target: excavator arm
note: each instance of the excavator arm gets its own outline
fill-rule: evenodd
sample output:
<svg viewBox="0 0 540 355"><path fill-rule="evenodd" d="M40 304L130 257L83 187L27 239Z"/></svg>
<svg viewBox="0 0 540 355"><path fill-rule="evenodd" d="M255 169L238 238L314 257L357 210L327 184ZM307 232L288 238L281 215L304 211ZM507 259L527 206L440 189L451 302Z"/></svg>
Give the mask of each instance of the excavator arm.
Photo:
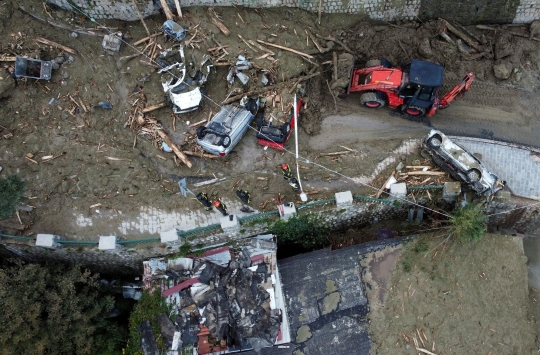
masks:
<svg viewBox="0 0 540 355"><path fill-rule="evenodd" d="M443 98L439 100L436 100L431 108L428 112L426 116L430 117L434 115L437 109L442 109L447 108L450 104L457 96L461 95L470 90L471 85L475 78L475 76L472 72L468 72L463 78L460 83L453 88L453 89L443 96Z"/></svg>

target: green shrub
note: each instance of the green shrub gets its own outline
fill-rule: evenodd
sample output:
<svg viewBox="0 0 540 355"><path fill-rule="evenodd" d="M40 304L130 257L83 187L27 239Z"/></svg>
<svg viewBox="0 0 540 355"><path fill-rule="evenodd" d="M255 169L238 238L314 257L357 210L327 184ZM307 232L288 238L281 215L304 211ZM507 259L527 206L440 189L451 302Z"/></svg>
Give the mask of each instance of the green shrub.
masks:
<svg viewBox="0 0 540 355"><path fill-rule="evenodd" d="M278 221L269 228L269 233L276 235L279 243L285 242L299 245L306 249L312 250L324 247L329 244L328 239L329 232L325 223L315 214L302 215L300 216L295 214L286 221Z"/></svg>
<svg viewBox="0 0 540 355"><path fill-rule="evenodd" d="M25 199L23 195L25 187L25 183L16 175L10 175L6 178L0 178L0 219L5 219L9 218L12 214L16 212L17 208L17 204L24 201Z"/></svg>
<svg viewBox="0 0 540 355"><path fill-rule="evenodd" d="M453 218L450 220L451 226L450 232L452 236L457 238L460 242L464 243L480 239L487 228L488 216L484 214L484 209L482 205L469 203L465 207L457 209L453 212Z"/></svg>

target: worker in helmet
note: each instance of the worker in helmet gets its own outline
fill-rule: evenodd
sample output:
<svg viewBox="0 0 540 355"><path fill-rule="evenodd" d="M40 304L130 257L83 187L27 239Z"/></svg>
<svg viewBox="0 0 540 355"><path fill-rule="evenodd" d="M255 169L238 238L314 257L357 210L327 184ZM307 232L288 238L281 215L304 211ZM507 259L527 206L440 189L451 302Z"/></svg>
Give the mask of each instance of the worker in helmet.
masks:
<svg viewBox="0 0 540 355"><path fill-rule="evenodd" d="M289 180L292 178L292 173L290 168L288 164L284 163L281 166L281 168L284 179Z"/></svg>
<svg viewBox="0 0 540 355"><path fill-rule="evenodd" d="M212 204L206 193L202 192L200 192L200 193L196 195L196 197L199 203L200 203L204 206L206 211L208 211L212 210Z"/></svg>
<svg viewBox="0 0 540 355"><path fill-rule="evenodd" d="M237 189L236 194L241 201L245 204L249 204L251 202L250 193L246 190L238 190Z"/></svg>
<svg viewBox="0 0 540 355"><path fill-rule="evenodd" d="M289 180L289 184L293 189L294 192L300 192L300 188L298 180L294 177L291 177Z"/></svg>
<svg viewBox="0 0 540 355"><path fill-rule="evenodd" d="M217 210L223 214L223 216L227 216L228 215L227 210L227 208L225 204L218 198L216 198L216 199L214 202L214 208L215 206Z"/></svg>

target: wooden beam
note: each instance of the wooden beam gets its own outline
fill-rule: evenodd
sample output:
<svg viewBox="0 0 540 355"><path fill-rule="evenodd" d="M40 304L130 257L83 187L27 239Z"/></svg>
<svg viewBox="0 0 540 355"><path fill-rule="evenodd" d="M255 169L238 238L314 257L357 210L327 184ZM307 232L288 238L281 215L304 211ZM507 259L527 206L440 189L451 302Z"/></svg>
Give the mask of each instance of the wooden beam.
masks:
<svg viewBox="0 0 540 355"><path fill-rule="evenodd" d="M408 172L405 174L410 175L421 175L438 176L447 174L445 172L433 171L411 171L413 172Z"/></svg>
<svg viewBox="0 0 540 355"><path fill-rule="evenodd" d="M148 35L149 36L150 36L150 32L145 22L144 21L143 17L139 10L135 0L132 0L133 4L134 7L137 13L139 18L145 29Z"/></svg>
<svg viewBox="0 0 540 355"><path fill-rule="evenodd" d="M166 103L164 102L163 102L143 108L142 111L143 113L147 113L158 109L166 106Z"/></svg>
<svg viewBox="0 0 540 355"><path fill-rule="evenodd" d="M313 59L314 57L306 53L301 52L287 47L274 44L260 40L257 40L257 42L270 46L278 48L297 54L306 58Z"/></svg>
<svg viewBox="0 0 540 355"><path fill-rule="evenodd" d="M37 38L33 41L49 45L50 46L61 49L64 51L74 55L77 55L78 53L77 51L73 49L60 44L43 38Z"/></svg>
<svg viewBox="0 0 540 355"><path fill-rule="evenodd" d="M174 18L170 9L167 4L166 0L160 0L160 2L164 11L165 15L168 21L169 20L173 20Z"/></svg>
<svg viewBox="0 0 540 355"><path fill-rule="evenodd" d="M157 130L158 134L173 151L176 155L184 164L190 168L192 167L192 164L186 156L179 148L168 136L162 129Z"/></svg>
<svg viewBox="0 0 540 355"><path fill-rule="evenodd" d="M174 0L177 11L179 18L182 18L183 17L180 4L179 0Z"/></svg>

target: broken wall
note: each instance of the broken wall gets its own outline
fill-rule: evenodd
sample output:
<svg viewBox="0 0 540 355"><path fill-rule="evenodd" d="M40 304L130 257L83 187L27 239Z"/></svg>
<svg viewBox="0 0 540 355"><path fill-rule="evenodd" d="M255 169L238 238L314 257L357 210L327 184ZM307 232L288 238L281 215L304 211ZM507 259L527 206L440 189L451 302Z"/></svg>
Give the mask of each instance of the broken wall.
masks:
<svg viewBox="0 0 540 355"><path fill-rule="evenodd" d="M321 3L321 11L325 13L343 13L363 15L371 19L388 21L403 20L428 20L440 17L459 22L465 25L483 23L529 23L536 19L540 19L540 0L458 0L454 1L442 0L326 0ZM47 2L68 10L97 19L116 19L128 21L137 21L138 17L134 2L144 18L161 12L158 0L47 0ZM241 6L254 8L267 7L296 7L313 12L319 12L319 0L180 0L181 6ZM175 9L174 0L167 0L171 10Z"/></svg>
<svg viewBox="0 0 540 355"><path fill-rule="evenodd" d="M178 254L183 242L174 242L170 244L162 244L145 247L141 246L132 248L121 247L116 250L102 251L79 247L73 248L67 247L51 249L25 244L16 244L5 238L0 241L0 257L5 258L16 257L29 262L48 261L57 261L81 265L102 273L130 274L142 272L142 261L152 258ZM320 207L318 212L312 210L299 213L317 213L324 219L331 229L340 230L352 225L371 223L387 219L401 218L405 221L410 205L395 203L385 203L373 201L361 201L345 208L337 208L332 202ZM487 214L495 214L490 217L489 226L494 230L512 230L533 236L540 236L540 204L526 209L516 203L502 202L492 202ZM224 243L243 243L251 236L265 233L271 220L264 220L259 223L251 223L247 225L242 225L235 231L218 233L191 238L187 241L192 247L209 246ZM511 213L497 214L496 213L512 210Z"/></svg>

